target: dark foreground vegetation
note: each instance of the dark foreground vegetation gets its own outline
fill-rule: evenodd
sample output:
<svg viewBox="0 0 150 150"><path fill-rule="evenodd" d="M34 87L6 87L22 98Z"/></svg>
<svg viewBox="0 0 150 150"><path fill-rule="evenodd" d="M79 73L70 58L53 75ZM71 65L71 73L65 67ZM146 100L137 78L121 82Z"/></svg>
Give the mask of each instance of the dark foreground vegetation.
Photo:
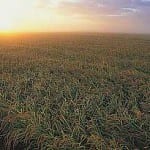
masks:
<svg viewBox="0 0 150 150"><path fill-rule="evenodd" d="M0 149L5 150L55 150L59 149L74 150L72 149L81 150L129 150L127 149L148 150L150 147L150 63L150 35L92 34L75 34L71 33L57 34L46 34L28 34L5 36L0 35L0 129Z"/></svg>

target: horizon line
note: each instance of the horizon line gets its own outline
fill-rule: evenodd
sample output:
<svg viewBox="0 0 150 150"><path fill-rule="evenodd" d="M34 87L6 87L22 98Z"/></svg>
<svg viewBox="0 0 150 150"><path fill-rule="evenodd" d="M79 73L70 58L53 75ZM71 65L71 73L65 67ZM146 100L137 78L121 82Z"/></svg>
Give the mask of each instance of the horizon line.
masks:
<svg viewBox="0 0 150 150"><path fill-rule="evenodd" d="M134 35L132 34L141 35L150 35L150 32L117 32L113 31L115 32L110 31L112 32L107 31L109 32L95 31L5 31L7 32L3 31L0 31L0 35L5 35L20 34L48 34L59 33L63 33L61 34L65 33L76 34L74 33L79 34L127 34Z"/></svg>

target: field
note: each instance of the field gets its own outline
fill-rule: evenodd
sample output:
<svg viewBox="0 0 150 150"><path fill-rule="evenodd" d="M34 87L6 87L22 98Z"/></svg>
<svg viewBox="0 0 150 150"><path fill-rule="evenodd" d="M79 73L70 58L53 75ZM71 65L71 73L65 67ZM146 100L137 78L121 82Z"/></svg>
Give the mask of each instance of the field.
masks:
<svg viewBox="0 0 150 150"><path fill-rule="evenodd" d="M1 144L0 149L5 150L55 150L59 149L74 150L72 149L81 150L129 150L127 149L148 150L150 147L150 62L150 35L109 34L84 33L38 33L36 34L0 35L0 39L0 129L0 138Z"/></svg>

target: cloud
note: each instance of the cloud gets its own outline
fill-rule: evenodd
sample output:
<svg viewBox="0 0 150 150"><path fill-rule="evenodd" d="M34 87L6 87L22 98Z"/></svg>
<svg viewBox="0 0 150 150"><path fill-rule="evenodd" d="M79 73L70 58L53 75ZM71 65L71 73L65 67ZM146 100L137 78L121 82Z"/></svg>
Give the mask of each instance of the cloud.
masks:
<svg viewBox="0 0 150 150"><path fill-rule="evenodd" d="M111 17L118 16L125 16L134 14L140 12L140 10L145 11L142 9L146 9L143 7L149 7L150 5L150 0L91 0L93 1L89 0L38 0L38 2L37 6L41 8L46 8L53 9L58 12L60 12L63 16L63 14L65 15L78 14L87 16L87 15L106 16L113 16ZM148 10L147 12L149 12Z"/></svg>
<svg viewBox="0 0 150 150"><path fill-rule="evenodd" d="M79 1L81 0L37 0L36 2L36 6L40 8L44 8L51 7L49 8L53 7L51 8L57 8L57 6L58 6L62 3L66 2L67 3L74 3Z"/></svg>
<svg viewBox="0 0 150 150"><path fill-rule="evenodd" d="M150 23L150 18L149 20L150 12L150 7L149 9L150 4L150 0L38 0L36 4L36 7L43 9L48 11L53 12L60 15L60 16L64 16L71 17L75 19L90 20L94 19L96 20L100 20L103 18L122 18L126 19L128 18L134 20L138 18L140 23L140 21L142 22L143 20L149 23Z"/></svg>
<svg viewBox="0 0 150 150"><path fill-rule="evenodd" d="M77 20L82 22L86 21L90 22L94 22L98 24L101 22L106 22L103 24L107 25L111 22L119 28L118 24L123 27L124 25L124 29L129 23L128 27L129 26L128 28L132 27L132 31L135 27L135 30L140 29L147 30L149 29L150 19L149 20L150 12L150 0L39 0L37 5L39 8L46 9L59 15L59 16L63 16L71 20Z"/></svg>
<svg viewBox="0 0 150 150"><path fill-rule="evenodd" d="M83 15L87 16L87 15L91 16L92 14L95 18L95 16L106 16L112 17L121 16L125 16L137 13L138 11L139 13L138 8L135 8L132 1L130 0L123 1L117 0L113 1L115 0L105 0L101 1L96 0L90 1L92 0L79 0L81 1L73 0L60 0L55 2L57 2L57 5L55 5L54 9L61 14L67 15L75 15L79 14L79 16ZM51 7L54 6L54 4L50 3L46 5L48 6L49 4L49 8L53 8Z"/></svg>

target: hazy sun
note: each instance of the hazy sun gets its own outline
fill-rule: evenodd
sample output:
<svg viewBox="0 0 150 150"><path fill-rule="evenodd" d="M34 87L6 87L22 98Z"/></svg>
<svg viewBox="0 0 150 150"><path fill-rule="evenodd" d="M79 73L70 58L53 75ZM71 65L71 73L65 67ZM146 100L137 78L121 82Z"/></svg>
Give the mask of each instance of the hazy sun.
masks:
<svg viewBox="0 0 150 150"><path fill-rule="evenodd" d="M12 26L12 24L11 20L3 19L1 19L0 26L0 30L2 31L6 31L11 30Z"/></svg>
<svg viewBox="0 0 150 150"><path fill-rule="evenodd" d="M17 25L19 18L21 14L20 12L21 10L20 11L21 7L20 3L19 1L21 0L0 0L0 30L1 32L5 32L13 30L16 25Z"/></svg>

